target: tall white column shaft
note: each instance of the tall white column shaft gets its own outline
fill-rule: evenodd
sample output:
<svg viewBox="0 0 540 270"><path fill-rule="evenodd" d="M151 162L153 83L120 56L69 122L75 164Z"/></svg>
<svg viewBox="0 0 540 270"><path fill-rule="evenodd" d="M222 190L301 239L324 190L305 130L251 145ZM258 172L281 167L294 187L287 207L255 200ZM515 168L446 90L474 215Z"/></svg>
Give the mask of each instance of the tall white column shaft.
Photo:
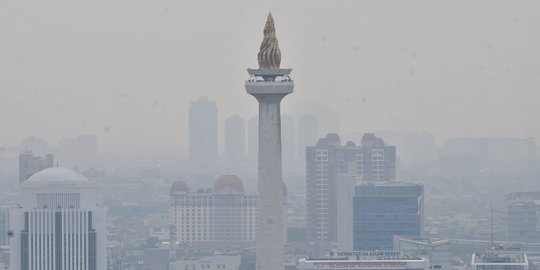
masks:
<svg viewBox="0 0 540 270"><path fill-rule="evenodd" d="M280 103L284 95L282 94L261 94L255 96L259 103L259 134L258 185L258 218L257 253L257 270L283 270L284 266L283 255L284 215L282 181L281 129Z"/></svg>

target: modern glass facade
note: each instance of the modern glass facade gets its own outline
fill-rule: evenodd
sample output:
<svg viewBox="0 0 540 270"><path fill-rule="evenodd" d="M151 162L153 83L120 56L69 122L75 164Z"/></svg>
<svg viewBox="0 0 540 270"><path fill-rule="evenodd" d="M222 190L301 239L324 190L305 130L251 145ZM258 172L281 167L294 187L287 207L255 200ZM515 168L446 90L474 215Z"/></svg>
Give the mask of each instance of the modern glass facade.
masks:
<svg viewBox="0 0 540 270"><path fill-rule="evenodd" d="M411 237L420 237L423 225L423 186L419 184L407 184L395 182L385 183L369 183L356 186L353 201L353 233L354 241L353 246L355 250L391 250L393 247L393 236L397 235Z"/></svg>

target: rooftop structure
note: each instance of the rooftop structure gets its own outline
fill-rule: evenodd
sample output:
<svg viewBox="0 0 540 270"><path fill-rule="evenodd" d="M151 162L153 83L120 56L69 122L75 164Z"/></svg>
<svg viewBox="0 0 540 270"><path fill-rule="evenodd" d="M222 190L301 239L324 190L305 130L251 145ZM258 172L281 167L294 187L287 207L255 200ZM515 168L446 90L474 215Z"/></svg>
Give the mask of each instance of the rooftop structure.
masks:
<svg viewBox="0 0 540 270"><path fill-rule="evenodd" d="M325 270L342 269L362 269L366 270L375 269L388 269L386 270L403 269L419 270L430 269L428 259L412 256L403 255L400 252L392 251L383 252L379 251L355 251L353 252L331 252L330 256L319 258L310 258L300 259L298 263L298 270L304 270L321 269Z"/></svg>
<svg viewBox="0 0 540 270"><path fill-rule="evenodd" d="M528 270L529 266L528 262L527 255L523 253L518 253L495 251L489 251L481 253L473 253L472 257L471 266L471 270Z"/></svg>
<svg viewBox="0 0 540 270"><path fill-rule="evenodd" d="M423 257L428 258L430 263L430 269L435 269L448 270L452 269L451 259L452 255L452 251L450 241L447 239L433 239L411 238L400 236L394 236L394 249L399 251L407 255Z"/></svg>

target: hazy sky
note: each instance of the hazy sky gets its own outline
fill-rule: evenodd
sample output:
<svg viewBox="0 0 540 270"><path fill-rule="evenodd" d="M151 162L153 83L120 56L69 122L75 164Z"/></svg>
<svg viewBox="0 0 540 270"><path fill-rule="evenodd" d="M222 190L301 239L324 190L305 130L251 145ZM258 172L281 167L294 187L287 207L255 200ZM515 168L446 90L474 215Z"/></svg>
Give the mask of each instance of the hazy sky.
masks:
<svg viewBox="0 0 540 270"><path fill-rule="evenodd" d="M256 58L267 13L272 10L282 53L282 67L292 67L296 85L294 94L287 97L283 103L283 112L295 115L308 103L323 104L341 115L341 132L363 131L376 129L427 132L443 137L468 136L508 136L540 138L540 1L534 1L250 1L246 0L220 1L101 0L87 1L35 1L1 0L0 8L0 146L14 146L29 135L41 136L54 145L60 138L84 134L97 134L101 152L135 149L185 149L187 140L187 114L189 103L202 94L217 102L221 121L235 113L245 117L256 114L256 101L246 94L243 84L248 77L245 68L257 66Z"/></svg>

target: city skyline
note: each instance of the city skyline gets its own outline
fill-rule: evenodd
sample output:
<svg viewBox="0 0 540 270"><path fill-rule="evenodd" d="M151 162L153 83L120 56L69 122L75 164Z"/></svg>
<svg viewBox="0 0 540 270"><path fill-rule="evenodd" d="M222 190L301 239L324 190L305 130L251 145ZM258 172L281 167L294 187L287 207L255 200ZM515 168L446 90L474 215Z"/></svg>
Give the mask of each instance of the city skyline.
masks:
<svg viewBox="0 0 540 270"><path fill-rule="evenodd" d="M302 11L306 2L290 3L284 6L278 1L239 8L223 3L216 3L218 12L211 12L195 2L188 13L177 3L161 2L149 4L140 3L127 11L121 3L104 7L101 1L59 8L60 2L53 1L37 10L24 8L22 3L7 1L0 6L3 22L0 29L7 34L0 45L3 60L0 65L4 87L0 93L0 120L7 131L0 134L1 146L13 146L30 134L53 141L79 134L96 134L108 151L127 151L137 145L149 150L171 148L187 150L186 109L190 101L204 94L217 102L223 113L219 122L232 113L248 118L257 105L242 93L243 70L253 61L246 52L255 53L258 41L255 36L238 34L258 31L251 23L271 9L283 19L277 23L287 27L282 46L292 53L286 64L297 66L301 71L296 77L301 86L297 96L283 102L283 112L297 118L304 107L323 104L341 117L341 130L332 131L347 133L362 130L424 131L441 138L498 136L540 138L538 130L525 124L536 121L539 112L532 102L537 95L534 85L539 82L529 71L538 69L537 53L533 46L538 40L537 36L527 34L538 19L527 4L495 4L478 22L474 13L459 3L435 5L416 1L395 4L401 8L388 9L384 3L368 2L318 3L308 12ZM102 15L110 25L92 19L82 10L107 11ZM329 13L344 14L334 21L323 19ZM29 16L40 22L35 29L26 20ZM160 140L151 140L156 129L162 131ZM58 64L51 68L49 63L53 54ZM128 54L140 55L139 62L129 58ZM476 111L477 103L485 104L484 110ZM502 38L494 28L513 38ZM217 64L213 59L222 56L227 58ZM484 5L479 2L469 4L478 9ZM204 80L210 70L215 79ZM239 100L228 99L227 94L234 94ZM61 22L70 19L71 29ZM16 122L6 111L18 115ZM190 23L198 25L197 30L189 28ZM38 31L49 33L46 39ZM360 17L351 10L361 10ZM93 40L87 44L81 40Z"/></svg>
<svg viewBox="0 0 540 270"><path fill-rule="evenodd" d="M151 3L125 0L114 2L69 3L58 0L31 5L8 0L0 5L0 82L0 160L0 269L23 270L391 270L540 270L540 149L535 141L540 140L538 95L540 58L538 30L540 3L448 2L436 3L417 0L396 3L346 0L334 2L301 0L289 3L282 0L254 3L244 0L209 3L157 0Z"/></svg>

